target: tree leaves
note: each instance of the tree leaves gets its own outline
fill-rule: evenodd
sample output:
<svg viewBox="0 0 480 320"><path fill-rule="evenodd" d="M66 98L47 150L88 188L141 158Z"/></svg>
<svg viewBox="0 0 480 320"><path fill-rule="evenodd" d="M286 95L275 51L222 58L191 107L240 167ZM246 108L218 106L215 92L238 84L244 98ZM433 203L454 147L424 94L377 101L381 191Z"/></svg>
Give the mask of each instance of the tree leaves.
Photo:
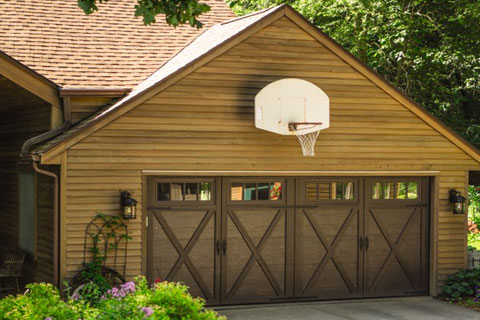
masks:
<svg viewBox="0 0 480 320"><path fill-rule="evenodd" d="M328 34L339 43L436 116L475 145L480 147L480 49L480 2L468 0L321 0L227 0L234 11L241 15L282 3L288 3L313 23Z"/></svg>
<svg viewBox="0 0 480 320"><path fill-rule="evenodd" d="M143 21L146 26L156 22L157 15L161 14L165 15L165 20L168 25L175 27L188 23L192 27L200 28L204 25L197 19L200 15L210 11L210 7L207 4L201 3L196 0L137 0L134 13L138 17L143 17ZM79 6L87 15L99 10L97 4L99 4L114 0L77 0Z"/></svg>

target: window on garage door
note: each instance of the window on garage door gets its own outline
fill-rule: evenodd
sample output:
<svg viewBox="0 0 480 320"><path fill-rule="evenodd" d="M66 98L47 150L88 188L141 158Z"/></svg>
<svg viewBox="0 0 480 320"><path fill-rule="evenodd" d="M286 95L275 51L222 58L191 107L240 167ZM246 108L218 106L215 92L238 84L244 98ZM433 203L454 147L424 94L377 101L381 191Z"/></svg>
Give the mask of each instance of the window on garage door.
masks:
<svg viewBox="0 0 480 320"><path fill-rule="evenodd" d="M413 178L401 178L397 179L386 179L372 180L370 187L371 194L370 199L374 202L386 202L406 202L404 201L413 202L418 202L421 197L421 185L420 180Z"/></svg>
<svg viewBox="0 0 480 320"><path fill-rule="evenodd" d="M307 202L313 202L352 203L358 202L358 179L308 179L302 187L305 195L303 200Z"/></svg>

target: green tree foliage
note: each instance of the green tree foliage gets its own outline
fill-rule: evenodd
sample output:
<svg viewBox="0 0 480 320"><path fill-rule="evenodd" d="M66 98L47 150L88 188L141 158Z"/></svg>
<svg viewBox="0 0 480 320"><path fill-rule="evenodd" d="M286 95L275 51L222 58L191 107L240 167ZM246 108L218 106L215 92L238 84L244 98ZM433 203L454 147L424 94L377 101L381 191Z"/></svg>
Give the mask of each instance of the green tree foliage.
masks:
<svg viewBox="0 0 480 320"><path fill-rule="evenodd" d="M143 17L144 24L149 25L156 22L156 16L159 14L164 14L167 23L172 26L176 27L176 26L188 23L193 27L202 28L202 23L197 19L200 15L209 11L210 7L204 3L200 3L196 0L137 0L137 3L134 8L135 10L135 16ZM77 0L79 6L87 15L99 10L98 9L98 4L110 1L108 0ZM109 0L113 2L117 0Z"/></svg>
<svg viewBox="0 0 480 320"><path fill-rule="evenodd" d="M480 1L474 0L240 0L227 0L235 12L241 15L283 3L290 5L347 49L429 111L479 148L480 144Z"/></svg>

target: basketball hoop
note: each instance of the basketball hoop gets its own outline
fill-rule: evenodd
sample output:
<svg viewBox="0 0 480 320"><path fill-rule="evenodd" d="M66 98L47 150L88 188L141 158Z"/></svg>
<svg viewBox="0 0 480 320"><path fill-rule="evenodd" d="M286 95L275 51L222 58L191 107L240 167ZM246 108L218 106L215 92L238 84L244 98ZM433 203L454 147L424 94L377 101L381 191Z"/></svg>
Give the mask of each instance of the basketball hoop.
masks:
<svg viewBox="0 0 480 320"><path fill-rule="evenodd" d="M315 155L314 151L314 147L322 126L322 123L318 122L296 122L292 123L289 123L288 127L291 132L296 135L302 148L303 155L312 157Z"/></svg>
<svg viewBox="0 0 480 320"><path fill-rule="evenodd" d="M281 135L296 135L302 148L303 156L314 156L314 147L320 131L330 127L330 101L328 96L321 88L310 82L301 79L287 78L272 82L259 91L255 97L255 126L260 129L275 133Z"/></svg>

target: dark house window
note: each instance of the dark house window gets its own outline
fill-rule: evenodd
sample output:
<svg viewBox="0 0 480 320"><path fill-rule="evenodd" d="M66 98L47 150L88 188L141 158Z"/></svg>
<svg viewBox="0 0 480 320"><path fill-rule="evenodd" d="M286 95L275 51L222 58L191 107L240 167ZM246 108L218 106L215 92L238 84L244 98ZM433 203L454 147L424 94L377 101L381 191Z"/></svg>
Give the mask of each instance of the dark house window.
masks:
<svg viewBox="0 0 480 320"><path fill-rule="evenodd" d="M35 252L35 204L36 198L35 194L36 186L35 172L20 171L19 176L19 182L18 186L19 202L18 206L19 210L19 247L25 252L34 256Z"/></svg>

